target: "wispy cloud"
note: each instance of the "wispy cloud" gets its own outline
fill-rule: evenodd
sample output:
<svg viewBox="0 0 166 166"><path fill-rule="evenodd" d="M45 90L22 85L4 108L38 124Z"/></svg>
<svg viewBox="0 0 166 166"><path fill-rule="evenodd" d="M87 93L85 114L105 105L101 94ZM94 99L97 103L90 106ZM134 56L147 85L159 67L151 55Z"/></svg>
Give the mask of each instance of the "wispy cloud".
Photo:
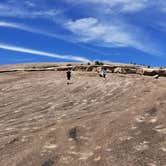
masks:
<svg viewBox="0 0 166 166"><path fill-rule="evenodd" d="M15 18L24 19L28 18L31 19L36 19L40 18L48 20L54 22L60 22L62 16L64 20L65 16L64 13L66 13L78 5L76 3L72 3L69 5L66 4L65 0L61 0L61 2L57 2L55 1L49 2L49 3L44 0L27 0L23 1L13 0L8 0L0 2L0 17Z"/></svg>
<svg viewBox="0 0 166 166"><path fill-rule="evenodd" d="M51 33L40 29L33 28L24 24L16 23L12 22L0 21L0 27L11 28L17 29L19 30L23 30L23 31L37 34L45 36L54 38L69 42L76 44L81 48L83 48L87 50L91 50L89 51L93 52L97 53L96 52L101 54L105 54L105 53L97 49L92 48L87 46L83 46L80 44L78 44L74 39L73 41L73 37L70 35L66 36L66 35Z"/></svg>
<svg viewBox="0 0 166 166"><path fill-rule="evenodd" d="M28 32L39 34L46 36L58 38L62 38L61 39L63 38L62 35L58 35L53 33L50 33L46 31L42 30L38 28L37 30L37 28L33 28L24 24L11 22L0 21L0 27L12 28L25 31Z"/></svg>
<svg viewBox="0 0 166 166"><path fill-rule="evenodd" d="M135 1L131 0L79 0L75 3L81 2L79 3L84 3L88 4L86 3L97 5L99 5L101 9L102 6L104 9L108 9L109 8L113 10L114 9L118 9L118 11L127 12L135 12L140 11L144 9L150 5L153 4L148 0L133 0ZM68 2L73 2L74 4L74 0L65 0Z"/></svg>
<svg viewBox="0 0 166 166"><path fill-rule="evenodd" d="M41 35L44 36L45 36L58 39L65 41L74 43L75 42L71 39L73 39L71 35L59 34L55 32L53 33L54 32L49 32L49 30L47 31L41 29L43 28L38 29L40 28L31 27L31 26L20 23L11 22L1 21L0 22L0 27L9 28L20 30L27 32L28 32Z"/></svg>
<svg viewBox="0 0 166 166"><path fill-rule="evenodd" d="M31 2L27 1L25 2L28 2L28 6L27 6L24 4L20 3L19 5L16 3L11 3L13 4L7 3L0 3L0 16L6 17L10 17L27 18L47 18L56 16L59 11L58 9L50 8L39 8L35 6L35 3L33 7L32 8L32 4ZM30 4L31 3L31 7L29 6Z"/></svg>
<svg viewBox="0 0 166 166"><path fill-rule="evenodd" d="M30 54L43 56L55 58L62 59L71 60L85 62L89 62L90 60L86 58L77 56L66 55L62 55L51 53L46 52L38 50L31 49L27 48L14 46L5 44L0 44L0 49L2 49L12 51L21 53L25 53Z"/></svg>
<svg viewBox="0 0 166 166"><path fill-rule="evenodd" d="M10 0L12 3L0 3L0 16L10 17L29 18L45 18L50 20L55 23L56 28L58 29L57 33L49 33L49 27L46 31L39 29L33 28L30 26L18 23L6 22L0 22L0 27L4 27L13 28L29 32L57 38L70 42L75 43L87 43L94 44L98 46L111 47L128 47L137 49L150 54L157 54L160 52L157 47L160 47L153 37L149 31L144 26L145 19L141 23L142 17L141 13L144 10L149 10L153 8L159 10L163 12L166 8L166 3L161 0L156 1L150 0L76 0L62 0L59 4L55 2L55 6L49 5L43 0L40 1L40 5L37 4L39 1L29 0L19 2L19 5L17 0ZM74 20L73 13L71 15L70 10L72 6L77 12L79 11L78 19ZM135 21L134 18L137 20L139 18L137 25L133 25ZM85 10L78 10L80 6ZM136 12L140 12L140 17L137 14L135 15ZM47 4L46 7L42 5ZM60 5L61 2L64 5Z"/></svg>
<svg viewBox="0 0 166 166"><path fill-rule="evenodd" d="M143 35L137 30L134 27L119 23L111 23L113 24L108 23L104 23L95 18L90 17L88 18L79 19L75 21L70 21L66 24L66 28L70 31L75 35L75 40L78 42L93 43L99 46L110 47L132 47L141 51L150 53L151 54L156 54L157 52L157 48L152 43L152 42L145 45L142 42L144 39ZM142 39L140 37L141 35Z"/></svg>
<svg viewBox="0 0 166 166"><path fill-rule="evenodd" d="M140 12L143 10L151 8L159 10L163 12L165 12L166 6L166 2L163 0L156 0L158 1L150 0L76 0L78 1L72 0L65 0L66 2L71 3L79 3L88 5L92 6L93 4L93 8L97 7L98 8L99 6L99 10L103 12L107 11L108 13L117 12L125 12L129 13ZM102 7L102 11L101 9Z"/></svg>
<svg viewBox="0 0 166 166"><path fill-rule="evenodd" d="M30 7L36 7L36 4L33 2L28 0L24 2L26 3L25 4L29 6Z"/></svg>
<svg viewBox="0 0 166 166"><path fill-rule="evenodd" d="M35 32L36 34L37 30L35 28L35 30L29 27L22 24L12 23L14 22L8 22L0 21L0 27L2 27L13 28L22 30L26 31Z"/></svg>
<svg viewBox="0 0 166 166"><path fill-rule="evenodd" d="M79 20L74 21L70 21L66 24L66 28L78 36L77 40L80 41L84 42L95 41L104 42L105 44L107 43L111 45L111 44L117 46L127 46L131 45L132 36L123 30L122 27L115 25L108 25L100 23L96 18L88 17L90 18L77 19Z"/></svg>

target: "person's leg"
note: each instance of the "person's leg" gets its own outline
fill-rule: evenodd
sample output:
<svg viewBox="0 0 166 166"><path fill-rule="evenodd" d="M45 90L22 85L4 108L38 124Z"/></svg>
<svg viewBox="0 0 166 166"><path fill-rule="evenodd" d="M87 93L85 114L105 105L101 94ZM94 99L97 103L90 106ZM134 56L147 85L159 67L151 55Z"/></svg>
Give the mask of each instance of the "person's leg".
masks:
<svg viewBox="0 0 166 166"><path fill-rule="evenodd" d="M70 76L71 75L67 74L67 80L70 80Z"/></svg>
<svg viewBox="0 0 166 166"><path fill-rule="evenodd" d="M67 83L69 86L70 82L71 77L69 76L67 76Z"/></svg>

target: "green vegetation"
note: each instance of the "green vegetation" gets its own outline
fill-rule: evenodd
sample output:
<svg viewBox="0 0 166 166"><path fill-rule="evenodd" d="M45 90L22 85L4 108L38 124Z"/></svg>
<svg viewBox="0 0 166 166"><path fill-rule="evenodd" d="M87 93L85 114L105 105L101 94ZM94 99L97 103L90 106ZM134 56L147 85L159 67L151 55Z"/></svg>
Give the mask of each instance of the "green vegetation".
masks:
<svg viewBox="0 0 166 166"><path fill-rule="evenodd" d="M66 66L73 66L71 64L67 64Z"/></svg>
<svg viewBox="0 0 166 166"><path fill-rule="evenodd" d="M99 61L95 61L95 65L102 65L100 66L104 65L104 63Z"/></svg>

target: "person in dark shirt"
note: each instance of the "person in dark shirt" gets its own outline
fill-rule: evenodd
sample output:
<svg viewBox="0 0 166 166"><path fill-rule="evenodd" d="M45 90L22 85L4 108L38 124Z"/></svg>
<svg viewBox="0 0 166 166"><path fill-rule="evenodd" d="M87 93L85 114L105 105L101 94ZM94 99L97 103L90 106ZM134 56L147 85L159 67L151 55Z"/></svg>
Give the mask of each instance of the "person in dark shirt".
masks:
<svg viewBox="0 0 166 166"><path fill-rule="evenodd" d="M105 68L103 68L102 73L103 77L106 78L106 76L107 72Z"/></svg>
<svg viewBox="0 0 166 166"><path fill-rule="evenodd" d="M71 79L71 69L68 69L66 73L68 83L67 81L67 84L69 84L69 82Z"/></svg>

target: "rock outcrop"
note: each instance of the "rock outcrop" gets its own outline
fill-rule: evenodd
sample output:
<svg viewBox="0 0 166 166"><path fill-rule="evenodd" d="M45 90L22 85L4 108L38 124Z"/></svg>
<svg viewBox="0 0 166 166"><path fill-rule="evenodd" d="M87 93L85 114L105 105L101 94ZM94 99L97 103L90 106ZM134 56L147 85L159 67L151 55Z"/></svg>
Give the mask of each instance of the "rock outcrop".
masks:
<svg viewBox="0 0 166 166"><path fill-rule="evenodd" d="M106 69L108 73L112 73L129 74L136 74L148 76L153 76L158 75L161 77L166 77L166 69L152 68L146 68L141 66L127 65L120 65L114 64L99 66L101 65L88 65L84 64L80 65L76 64L67 65L61 64L63 65L55 65L52 67L46 65L44 66L40 65L36 66L32 66L32 65L28 67L22 68L21 67L17 68L18 67L11 69L0 69L0 73L9 72L26 71L64 71L70 69L74 71L87 72L94 72L101 71L103 67L104 68Z"/></svg>

